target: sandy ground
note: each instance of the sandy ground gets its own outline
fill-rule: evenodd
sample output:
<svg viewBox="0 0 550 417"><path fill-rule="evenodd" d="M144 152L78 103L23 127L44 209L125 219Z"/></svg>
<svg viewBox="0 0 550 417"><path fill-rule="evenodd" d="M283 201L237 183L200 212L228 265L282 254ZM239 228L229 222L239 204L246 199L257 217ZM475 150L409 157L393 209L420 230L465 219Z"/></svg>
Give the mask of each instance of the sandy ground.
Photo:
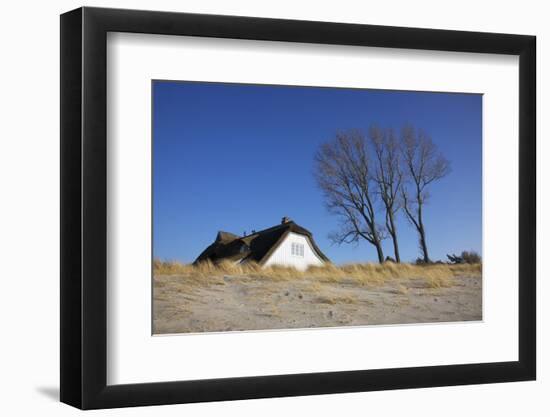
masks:
<svg viewBox="0 0 550 417"><path fill-rule="evenodd" d="M455 277L451 286L431 289L424 279L392 279L383 284L371 285L361 285L351 280L334 283L327 283L309 279L301 279L294 281L276 281L240 276L225 276L214 283L209 282L189 284L184 276L154 276L153 333L158 334L168 333L209 332L294 328L333 327L363 325L464 321L482 320L482 279L478 277Z"/></svg>

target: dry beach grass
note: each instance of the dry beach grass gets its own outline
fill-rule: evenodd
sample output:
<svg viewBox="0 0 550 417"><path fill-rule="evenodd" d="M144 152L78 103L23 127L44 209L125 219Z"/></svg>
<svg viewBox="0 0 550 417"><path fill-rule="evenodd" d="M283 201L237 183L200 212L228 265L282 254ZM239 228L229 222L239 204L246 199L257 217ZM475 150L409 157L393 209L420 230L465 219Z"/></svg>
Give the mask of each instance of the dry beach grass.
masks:
<svg viewBox="0 0 550 417"><path fill-rule="evenodd" d="M153 329L155 334L174 333L321 327L333 326L481 320L481 280L482 268L480 264L463 264L459 265L437 264L423 266L408 264L352 264L339 266L329 265L301 271L286 267L261 268L257 265L235 265L231 263L193 265L154 260L153 289Z"/></svg>

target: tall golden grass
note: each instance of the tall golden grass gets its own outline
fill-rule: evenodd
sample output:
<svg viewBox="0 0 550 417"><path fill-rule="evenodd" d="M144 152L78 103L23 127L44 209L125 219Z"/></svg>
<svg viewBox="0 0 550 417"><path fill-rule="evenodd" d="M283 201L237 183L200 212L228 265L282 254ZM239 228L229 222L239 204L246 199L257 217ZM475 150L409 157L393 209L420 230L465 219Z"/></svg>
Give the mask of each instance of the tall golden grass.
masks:
<svg viewBox="0 0 550 417"><path fill-rule="evenodd" d="M208 261L195 265L169 261L154 260L153 265L154 275L180 275L191 281L210 280L217 281L227 275L259 279L284 280L291 280L303 278L315 279L321 282L332 283L340 283L348 281L358 284L382 284L390 279L404 278L413 279L423 279L433 288L452 285L453 277L480 277L482 272L482 264L460 264L456 265L444 264L417 265L405 263L386 263L382 264L364 263L347 264L339 266L329 264L319 267L311 267L302 272L291 267L275 266L263 268L257 264L249 263L241 265L230 262L222 262L215 264Z"/></svg>

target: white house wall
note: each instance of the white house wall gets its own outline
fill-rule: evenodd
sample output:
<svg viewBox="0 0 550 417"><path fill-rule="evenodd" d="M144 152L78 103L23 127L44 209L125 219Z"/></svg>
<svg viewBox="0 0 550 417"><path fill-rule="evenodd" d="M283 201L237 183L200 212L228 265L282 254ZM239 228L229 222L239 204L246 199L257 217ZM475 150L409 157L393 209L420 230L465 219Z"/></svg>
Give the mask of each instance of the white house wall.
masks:
<svg viewBox="0 0 550 417"><path fill-rule="evenodd" d="M304 270L311 266L320 266L324 264L324 262L314 251L309 240L306 236L291 232L271 255L268 260L264 264L264 266L271 266L275 265L292 266L299 270ZM292 243L299 243L304 245L304 257L292 255L291 248Z"/></svg>

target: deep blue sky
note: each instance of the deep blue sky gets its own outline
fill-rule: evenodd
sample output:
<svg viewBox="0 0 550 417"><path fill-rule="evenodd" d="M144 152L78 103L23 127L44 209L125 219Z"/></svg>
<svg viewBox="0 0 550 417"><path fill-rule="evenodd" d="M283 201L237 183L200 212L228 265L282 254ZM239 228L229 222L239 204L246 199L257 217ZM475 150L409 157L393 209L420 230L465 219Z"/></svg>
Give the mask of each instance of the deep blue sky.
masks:
<svg viewBox="0 0 550 417"><path fill-rule="evenodd" d="M427 240L432 260L445 259L445 253L482 249L482 95L374 90L153 81L153 196L154 258L191 262L214 240L218 229L240 234L273 226L285 215L312 232L320 248L335 263L375 261L377 256L374 247L367 243L333 246L327 235L338 227L338 219L327 211L313 176L313 157L320 144L332 139L337 131L357 128L367 130L371 124L398 129L407 122L425 130L451 163L452 173L431 187L431 199L425 209ZM413 260L419 255L417 235L401 215L398 225L401 255L404 262ZM385 255L394 255L390 240L384 242Z"/></svg>

